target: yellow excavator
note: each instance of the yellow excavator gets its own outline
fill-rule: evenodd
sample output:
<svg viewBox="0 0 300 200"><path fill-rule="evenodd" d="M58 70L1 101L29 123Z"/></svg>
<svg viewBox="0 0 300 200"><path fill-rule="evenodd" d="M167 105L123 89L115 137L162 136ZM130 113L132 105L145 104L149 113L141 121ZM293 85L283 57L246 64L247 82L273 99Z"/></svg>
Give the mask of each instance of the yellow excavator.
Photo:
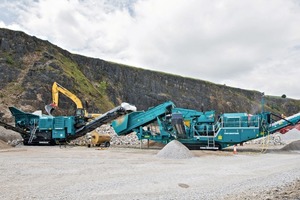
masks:
<svg viewBox="0 0 300 200"><path fill-rule="evenodd" d="M52 115L53 111L58 107L59 99L59 93L63 94L73 101L76 105L76 114L75 112L76 127L85 125L88 121L96 118L102 115L100 114L92 113L88 113L86 109L84 109L83 105L80 99L74 94L56 82L54 82L52 88L52 103L45 106L45 108L46 112L50 115ZM86 135L89 142L87 147L95 146L99 146L103 143L105 147L109 147L111 138L109 134L105 133L104 134L100 134L94 130Z"/></svg>
<svg viewBox="0 0 300 200"><path fill-rule="evenodd" d="M93 119L100 116L102 114L88 113L86 109L84 109L83 105L80 99L74 94L67 89L62 86L56 82L54 82L52 88L52 103L48 105L45 106L45 108L46 112L50 115L52 115L53 111L58 107L59 101L59 92L63 94L73 101L76 105L76 111L75 116L77 119L78 120L84 120L85 122L89 120L89 119Z"/></svg>

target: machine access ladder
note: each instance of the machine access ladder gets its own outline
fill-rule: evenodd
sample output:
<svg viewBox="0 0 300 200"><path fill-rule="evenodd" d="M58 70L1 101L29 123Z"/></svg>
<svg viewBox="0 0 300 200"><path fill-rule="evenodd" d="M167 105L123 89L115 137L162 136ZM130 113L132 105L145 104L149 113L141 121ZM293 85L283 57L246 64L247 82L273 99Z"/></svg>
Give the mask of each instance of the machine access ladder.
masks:
<svg viewBox="0 0 300 200"><path fill-rule="evenodd" d="M28 144L31 144L34 137L37 129L38 129L38 126L34 126L32 130L30 132L30 136L28 142Z"/></svg>
<svg viewBox="0 0 300 200"><path fill-rule="evenodd" d="M207 130L205 137L204 135L203 138L204 136L207 140L207 146L200 146L200 149L213 150L217 150L219 149L217 145L216 147L215 138L215 132L214 135L209 135Z"/></svg>

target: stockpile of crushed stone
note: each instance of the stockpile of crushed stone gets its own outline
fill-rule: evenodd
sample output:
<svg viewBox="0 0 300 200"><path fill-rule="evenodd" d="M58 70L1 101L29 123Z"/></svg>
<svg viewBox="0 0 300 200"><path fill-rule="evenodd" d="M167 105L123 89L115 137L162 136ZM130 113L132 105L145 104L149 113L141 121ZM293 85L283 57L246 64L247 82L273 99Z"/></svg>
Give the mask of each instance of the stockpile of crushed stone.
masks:
<svg viewBox="0 0 300 200"><path fill-rule="evenodd" d="M101 134L103 133L105 134L109 134L111 137L110 145L121 146L138 146L140 143L140 139L139 141L135 133L131 133L125 136L118 136L110 125L106 124L99 127L95 131ZM83 136L72 141L72 144L83 146L86 146L88 143L87 137L85 136Z"/></svg>
<svg viewBox="0 0 300 200"><path fill-rule="evenodd" d="M140 141L136 135L136 133L131 133L125 136L118 136L115 132L113 128L109 125L103 125L95 130L99 133L106 133L110 135L111 137L111 142L110 140L111 145L122 146L136 146L140 144Z"/></svg>
<svg viewBox="0 0 300 200"><path fill-rule="evenodd" d="M269 138L267 137L260 138L245 142L245 144L265 144L267 143L269 145L284 145L289 143L293 141L300 140L300 131L296 129L292 129L284 134L279 133L279 132L272 134L269 135Z"/></svg>
<svg viewBox="0 0 300 200"><path fill-rule="evenodd" d="M300 140L296 141L290 143L282 148L281 149L281 150L288 151L300 151Z"/></svg>
<svg viewBox="0 0 300 200"><path fill-rule="evenodd" d="M5 127L0 126L0 140L2 140L6 142L16 140L22 140L22 137L21 137L20 133L18 133L14 131L7 129L3 128Z"/></svg>
<svg viewBox="0 0 300 200"><path fill-rule="evenodd" d="M14 131L3 128L5 127L0 126L0 141L1 141L0 145L0 149L4 149L14 147L19 144L22 143L22 139L23 140L20 134Z"/></svg>
<svg viewBox="0 0 300 200"><path fill-rule="evenodd" d="M282 142L285 143L292 142L290 141L300 140L300 131L296 129L293 129L284 134L279 134Z"/></svg>
<svg viewBox="0 0 300 200"><path fill-rule="evenodd" d="M188 148L178 141L176 140L172 140L174 141L169 142L165 147L158 152L157 157L161 158L170 159L185 159L192 158L193 156L193 155Z"/></svg>
<svg viewBox="0 0 300 200"><path fill-rule="evenodd" d="M7 144L7 143L0 139L0 150L2 149L6 149L11 148L13 147Z"/></svg>

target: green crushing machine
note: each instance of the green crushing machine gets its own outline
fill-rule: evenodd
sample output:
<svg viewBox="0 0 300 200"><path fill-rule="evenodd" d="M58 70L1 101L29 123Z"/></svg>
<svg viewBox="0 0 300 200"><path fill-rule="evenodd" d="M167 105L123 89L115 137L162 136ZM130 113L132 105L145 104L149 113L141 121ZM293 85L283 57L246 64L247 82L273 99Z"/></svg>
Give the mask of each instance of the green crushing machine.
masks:
<svg viewBox="0 0 300 200"><path fill-rule="evenodd" d="M132 132L135 132L140 140L147 139L163 143L167 143L172 140L176 139L191 149L222 149L226 147L238 144L254 139L266 136L281 130L289 126L294 126L298 124L300 120L300 113L284 118L272 113L263 111L261 113L253 115L245 113L226 113L216 116L215 111L213 110L202 112L195 110L181 108L177 108L173 102L169 101L145 111L141 111L133 112L123 116L112 122L112 126L118 135L126 135Z"/></svg>

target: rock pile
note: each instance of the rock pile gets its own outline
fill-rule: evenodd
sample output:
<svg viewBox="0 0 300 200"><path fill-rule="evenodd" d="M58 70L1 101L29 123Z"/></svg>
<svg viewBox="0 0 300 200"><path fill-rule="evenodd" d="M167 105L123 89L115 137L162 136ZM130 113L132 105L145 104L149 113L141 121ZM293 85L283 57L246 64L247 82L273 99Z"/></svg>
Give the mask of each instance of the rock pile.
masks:
<svg viewBox="0 0 300 200"><path fill-rule="evenodd" d="M11 146L2 140L0 138L0 149L5 149L12 148L12 146Z"/></svg>
<svg viewBox="0 0 300 200"><path fill-rule="evenodd" d="M11 130L5 129L5 128L0 126L0 139L1 143L0 148L5 148L9 147L9 148L17 146L18 144L22 144L23 140L20 134ZM7 144L5 146L3 143L3 142Z"/></svg>
<svg viewBox="0 0 300 200"><path fill-rule="evenodd" d="M257 139L246 142L246 144L260 144L277 145L284 145L296 140L300 140L300 131L296 129L293 129L284 134L279 133L279 132L269 135L269 136Z"/></svg>
<svg viewBox="0 0 300 200"><path fill-rule="evenodd" d="M161 158L170 159L185 159L192 158L193 156L193 155L188 148L178 141L176 140L172 140L174 141L169 142L165 147L158 152L157 157Z"/></svg>
<svg viewBox="0 0 300 200"><path fill-rule="evenodd" d="M279 145L283 144L283 142L281 138L281 134L279 133L276 133L272 134L268 136L260 138L245 142L245 144L262 144L275 145Z"/></svg>
<svg viewBox="0 0 300 200"><path fill-rule="evenodd" d="M125 136L118 136L115 132L113 128L109 125L108 124L106 125L102 125L102 126L97 128L96 131L97 132L100 134L109 134L111 137L110 145L121 146L138 146L140 143L135 133L132 133ZM87 137L85 136L83 136L72 141L72 145L73 144L81 146L86 146L88 143Z"/></svg>
<svg viewBox="0 0 300 200"><path fill-rule="evenodd" d="M20 134L14 131L3 128L5 127L0 126L0 140L4 140L2 141L7 142L13 141L18 142L20 140L22 140L22 138Z"/></svg>
<svg viewBox="0 0 300 200"><path fill-rule="evenodd" d="M287 145L282 148L281 149L281 150L288 151L300 151L300 140L292 142L291 143Z"/></svg>
<svg viewBox="0 0 300 200"><path fill-rule="evenodd" d="M134 146L140 144L140 142L137 137L135 133L131 133L125 136L118 136L115 132L113 128L109 125L103 125L95 130L100 134L103 133L108 133L111 137L111 145L125 145Z"/></svg>
<svg viewBox="0 0 300 200"><path fill-rule="evenodd" d="M293 129L284 134L280 134L281 141L285 143L287 143L293 141L300 140L300 131L296 129Z"/></svg>

